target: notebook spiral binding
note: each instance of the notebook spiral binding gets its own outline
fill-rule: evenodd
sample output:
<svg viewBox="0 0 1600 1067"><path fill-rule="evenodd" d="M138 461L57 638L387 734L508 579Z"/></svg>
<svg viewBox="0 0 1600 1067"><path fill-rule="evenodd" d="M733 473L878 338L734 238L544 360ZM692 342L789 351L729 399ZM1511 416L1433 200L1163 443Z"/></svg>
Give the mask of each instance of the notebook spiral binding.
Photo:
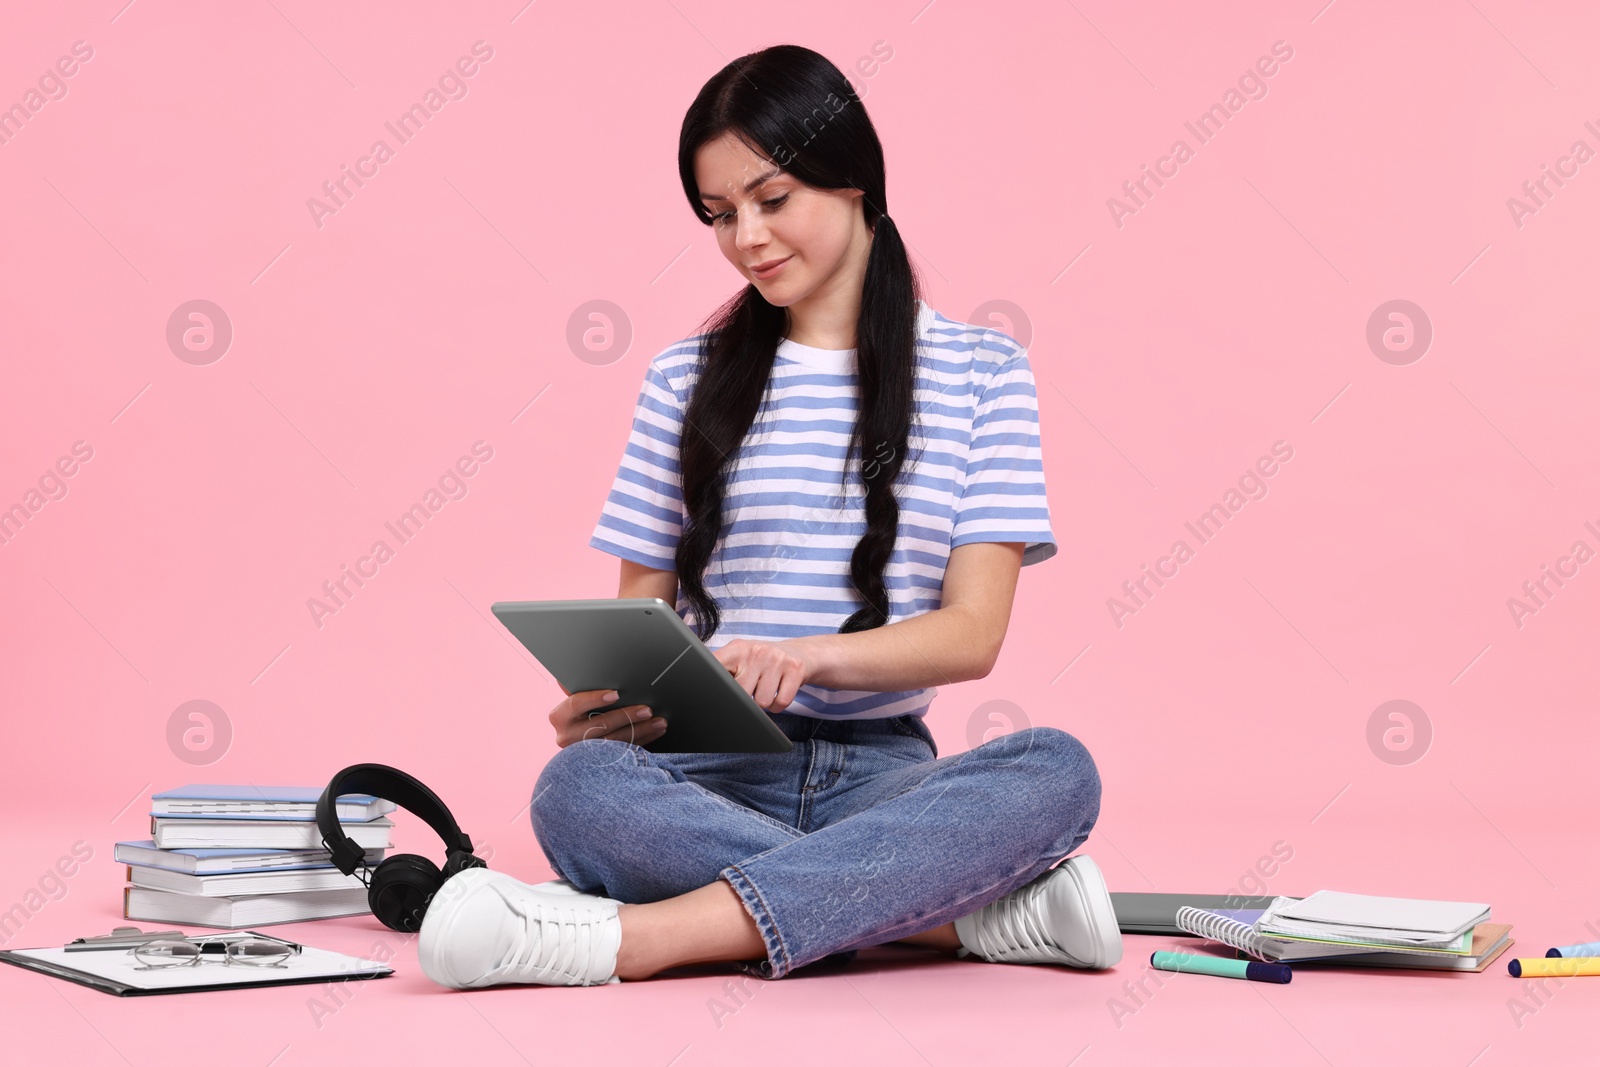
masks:
<svg viewBox="0 0 1600 1067"><path fill-rule="evenodd" d="M1252 927L1233 918L1190 906L1184 906L1176 912L1175 925L1190 933L1240 950L1258 959L1266 960L1271 958L1261 950L1261 940Z"/></svg>

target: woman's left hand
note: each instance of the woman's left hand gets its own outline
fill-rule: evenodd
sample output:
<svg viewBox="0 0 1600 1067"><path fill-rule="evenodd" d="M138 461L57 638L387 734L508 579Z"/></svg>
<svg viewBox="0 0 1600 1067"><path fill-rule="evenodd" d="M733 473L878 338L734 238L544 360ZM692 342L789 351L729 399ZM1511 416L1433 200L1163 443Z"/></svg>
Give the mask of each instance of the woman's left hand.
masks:
<svg viewBox="0 0 1600 1067"><path fill-rule="evenodd" d="M814 669L814 662L799 639L774 642L735 639L713 651L713 655L733 674L735 679L752 697L758 705L770 712L782 712L794 699L799 689Z"/></svg>

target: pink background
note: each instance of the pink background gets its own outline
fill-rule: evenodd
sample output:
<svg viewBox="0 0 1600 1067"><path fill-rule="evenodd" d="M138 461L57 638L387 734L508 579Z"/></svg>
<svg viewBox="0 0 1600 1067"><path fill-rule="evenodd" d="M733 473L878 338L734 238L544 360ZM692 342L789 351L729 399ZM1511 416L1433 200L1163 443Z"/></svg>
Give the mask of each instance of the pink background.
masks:
<svg viewBox="0 0 1600 1067"><path fill-rule="evenodd" d="M945 755L996 727L1056 725L1086 740L1107 783L1102 821L1087 846L1117 890L1228 892L1280 841L1294 851L1265 887L1297 895L1323 888L1489 902L1528 956L1600 929L1593 795L1600 563L1588 563L1519 627L1506 602L1580 540L1600 551L1594 424L1594 259L1600 163L1591 160L1518 226L1506 203L1580 141L1600 149L1600 14L1581 3L1120 5L807 4L771 11L682 0L669 4L229 5L111 2L14 7L0 41L0 105L18 101L81 39L94 53L0 150L5 384L0 404L0 507L19 502L78 440L94 454L0 551L7 763L0 909L22 901L78 840L95 854L6 944L51 945L120 917L114 841L143 835L147 794L196 780L318 785L349 761L395 762L436 787L499 867L531 880L550 877L523 813L536 772L555 749L546 716L560 690L487 613L493 600L613 596L618 562L585 546L618 461L644 365L741 283L684 203L674 167L678 125L696 90L727 60L777 42L805 43L850 71L886 146L891 202L934 306L954 319L991 322L1031 344L1058 558L1024 571L1004 655L990 677L943 690L928 719ZM1366 1062L1378 1034L1415 1062L1501 1064L1555 1054L1589 1033L1600 979L1532 993L1497 964L1481 976L1303 972L1286 988L1183 976L1140 1001L1124 990L1162 939L1130 937L1124 964L1107 974L946 962L898 949L867 954L844 976L783 980L730 1000L723 972L592 990L488 990L460 1004L417 972L413 949L366 917L283 929L331 949L399 945L396 978L367 987L319 1026L304 988L126 1002L8 968L0 976L8 1043L32 1062L201 1062L310 1063L395 1050L508 1064L581 1054L591 1063L814 1062L819 1054L895 1063L965 1063L990 1053L1086 1064L1235 1055L1244 1037L1281 1064ZM1117 625L1107 604L1280 439L1294 458L1136 614ZM337 614L314 623L306 601L356 559L480 439L494 456ZM1435 336L1420 360L1393 366L1367 346L1368 316L1395 298L1421 305ZM193 366L167 347L168 317L195 298L221 306L235 334L222 359ZM481 39L494 53L408 144L383 129ZM1294 51L1209 144L1185 129L1280 40ZM187 764L168 743L173 710L198 698L222 707L233 735ZM382 137L396 152L320 229L305 202ZM1385 762L1368 743L1368 718L1390 699L1415 702L1432 728ZM1119 227L1106 204L1181 137L1195 154ZM574 349L568 323L593 299L614 302L627 348ZM406 818L398 843L434 854L438 844Z"/></svg>

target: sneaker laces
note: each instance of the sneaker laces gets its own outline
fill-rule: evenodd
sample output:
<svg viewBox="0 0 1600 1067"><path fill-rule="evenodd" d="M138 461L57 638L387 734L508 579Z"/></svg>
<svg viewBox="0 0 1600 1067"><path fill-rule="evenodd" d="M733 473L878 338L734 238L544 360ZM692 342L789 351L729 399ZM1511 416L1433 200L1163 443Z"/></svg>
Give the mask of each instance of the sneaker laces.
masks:
<svg viewBox="0 0 1600 1067"><path fill-rule="evenodd" d="M1064 952L1054 941L1042 924L1037 900L1042 892L1046 878L1042 878L992 902L983 909L982 921L976 924L975 936L978 954L992 961L999 961L1018 954L1037 954L1040 949Z"/></svg>
<svg viewBox="0 0 1600 1067"><path fill-rule="evenodd" d="M512 969L535 980L542 980L553 976L562 980L560 984L577 985L601 984L611 977L614 966L608 967L603 955L604 939L597 928L616 919L614 912L609 915L597 914L593 907L567 902L558 896L547 897L535 903L532 914L523 907L523 901L508 895L495 885L495 889L513 912L524 920L496 973Z"/></svg>

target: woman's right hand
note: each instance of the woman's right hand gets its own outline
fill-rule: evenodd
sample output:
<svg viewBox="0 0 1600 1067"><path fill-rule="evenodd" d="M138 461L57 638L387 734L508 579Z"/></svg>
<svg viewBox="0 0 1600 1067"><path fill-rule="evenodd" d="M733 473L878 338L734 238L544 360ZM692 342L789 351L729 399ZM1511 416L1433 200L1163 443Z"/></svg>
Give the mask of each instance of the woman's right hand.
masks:
<svg viewBox="0 0 1600 1067"><path fill-rule="evenodd" d="M590 690L571 693L551 711L549 718L555 728L558 747L564 748L578 741L589 739L614 739L643 745L658 739L664 734L667 724L665 718L655 718L646 705L628 705L593 714L594 710L616 700L619 696L615 690Z"/></svg>

